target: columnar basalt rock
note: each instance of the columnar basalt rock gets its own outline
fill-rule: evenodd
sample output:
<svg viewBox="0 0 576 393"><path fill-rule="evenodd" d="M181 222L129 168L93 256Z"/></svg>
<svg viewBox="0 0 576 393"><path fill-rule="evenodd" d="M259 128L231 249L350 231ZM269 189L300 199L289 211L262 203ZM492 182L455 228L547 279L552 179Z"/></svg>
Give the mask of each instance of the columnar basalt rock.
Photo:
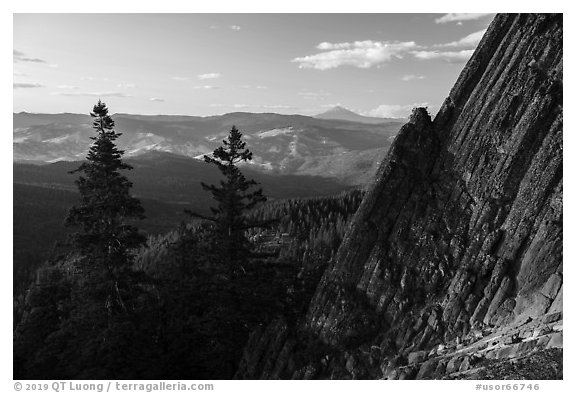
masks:
<svg viewBox="0 0 576 393"><path fill-rule="evenodd" d="M310 304L302 329L333 349L336 355L324 363L318 358L315 377L347 377L346 371L334 374L334 370L345 370L348 362L338 351L356 351L355 374L381 378L391 356L400 356L405 362L442 343L463 344L462 340L486 329L517 325L562 309L562 57L562 15L506 14L496 17L433 121L422 107L415 109L408 123L403 126L361 204L337 254L326 271ZM273 339L255 333L246 349L249 354ZM430 375L437 362L428 362L425 371L403 369L404 377ZM459 372L472 366L474 359L468 357L464 367L455 363L463 359L452 358L445 366ZM361 346L378 348L377 355L361 356ZM274 342L285 363L290 356L281 344ZM239 370L238 377L269 377L255 372L246 374ZM277 373L276 378L290 378L295 375Z"/></svg>

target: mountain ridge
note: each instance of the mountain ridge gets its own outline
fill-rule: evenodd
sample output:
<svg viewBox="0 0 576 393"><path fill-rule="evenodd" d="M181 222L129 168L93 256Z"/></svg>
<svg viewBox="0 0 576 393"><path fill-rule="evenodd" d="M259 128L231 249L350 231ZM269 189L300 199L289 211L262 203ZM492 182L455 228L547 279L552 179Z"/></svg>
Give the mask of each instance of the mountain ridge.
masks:
<svg viewBox="0 0 576 393"><path fill-rule="evenodd" d="M365 166L374 155L371 151L376 148L388 148L401 124L396 121L374 125L340 120L328 120L298 115L256 114L245 112L235 112L219 116L201 117L148 116L119 114L113 116L117 131L123 134L118 146L125 151L127 157L134 157L150 151L159 151L197 158L201 158L215 149L233 125L240 129L253 155L252 167L265 172L285 174L323 175L326 161L336 163L343 154L347 162L351 160L359 163L357 167ZM13 161L18 162L41 162L74 161L83 159L90 145L92 136L91 119L88 115L69 114L49 115L14 114L13 143ZM331 173L331 177L339 177L340 173ZM358 177L362 178L365 172L359 172ZM355 176L342 175L351 179Z"/></svg>
<svg viewBox="0 0 576 393"><path fill-rule="evenodd" d="M361 115L357 113L339 105L337 105L324 112L314 116L316 118L330 120L341 120L355 122L359 122L369 124L379 124L383 123L394 122L405 123L407 119L403 118L389 118L373 117Z"/></svg>

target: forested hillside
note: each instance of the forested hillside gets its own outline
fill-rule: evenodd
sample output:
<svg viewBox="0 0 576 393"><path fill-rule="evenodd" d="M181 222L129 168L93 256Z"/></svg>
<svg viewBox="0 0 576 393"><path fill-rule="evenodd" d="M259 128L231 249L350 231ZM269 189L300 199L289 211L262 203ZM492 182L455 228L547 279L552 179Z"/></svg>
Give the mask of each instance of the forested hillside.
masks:
<svg viewBox="0 0 576 393"><path fill-rule="evenodd" d="M64 226L64 219L69 209L79 197L74 183L75 177L68 173L80 164L80 162L59 162L47 165L14 164L13 206L14 218L13 232L14 236L14 294L20 294L24 288L30 284L35 270L41 262L60 251L55 246L56 242L63 243L69 232ZM156 235L168 232L181 221L185 219L184 208L207 212L213 203L208 195L201 190L200 182L215 183L219 181L218 172L197 160L160 152L150 152L136 158L127 161L136 168L130 174L134 187L135 195L141 199L146 211L146 218L139 223L142 230L151 235ZM246 168L244 172L264 185L269 199L297 198L336 194L350 187L333 179L311 176L279 175L262 174Z"/></svg>
<svg viewBox="0 0 576 393"><path fill-rule="evenodd" d="M402 56L437 57L441 48L457 48L479 40L470 58L435 117L424 107L417 107L397 132L398 122L385 123L338 108L316 118L294 115L234 113L210 117L118 115L119 124L129 132L123 137L105 103L99 100L90 113L91 129L84 116L63 114L67 127L53 122L54 115L16 115L15 152L22 158L39 156L45 143L52 147L42 161L68 153L84 161L14 164L14 308L13 345L14 379L188 379L563 379L563 14L498 14L487 28L454 42L429 46L429 50L402 52ZM316 49L353 50L372 41L349 43L323 42ZM403 82L426 78L405 74ZM427 21L435 25L454 14ZM457 52L441 52L453 60Z"/></svg>
<svg viewBox="0 0 576 393"><path fill-rule="evenodd" d="M216 379L233 377L250 331L281 313L293 315L296 324L303 309L308 303L329 259L336 251L352 216L361 202L362 191L351 191L337 196L275 201L264 204L250 214L255 218L272 222L269 228L254 230L250 234L258 250L265 250L278 255L252 261L245 266L245 274L230 277L227 267L207 256L205 250L207 239L204 225L198 223L181 226L163 235L152 236L135 257L135 270L148 278L139 284L139 301L130 317L96 335L78 330L78 326L92 320L89 311L94 305L88 304L79 296L80 286L74 273L78 260L64 256L39 270L36 283L28 293L26 301L18 306L16 316L24 316L15 333L15 378L167 378ZM102 340L112 333L115 340L105 344ZM78 352L80 347L92 349Z"/></svg>

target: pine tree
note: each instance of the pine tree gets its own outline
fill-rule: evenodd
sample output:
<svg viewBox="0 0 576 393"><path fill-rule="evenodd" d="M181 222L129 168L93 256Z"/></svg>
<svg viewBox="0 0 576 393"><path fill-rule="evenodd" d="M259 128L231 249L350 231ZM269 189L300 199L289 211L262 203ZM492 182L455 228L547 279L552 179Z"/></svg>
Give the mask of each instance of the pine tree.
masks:
<svg viewBox="0 0 576 393"><path fill-rule="evenodd" d="M212 221L215 225L213 248L213 252L219 256L223 261L231 264L242 262L251 255L249 241L244 232L248 229L260 226L264 223L255 223L248 220L245 213L251 209L259 203L266 201L261 188L250 192L250 189L259 184L253 180L247 180L238 167L238 163L250 161L253 154L246 148L246 144L242 139L242 133L233 125L226 140L223 140L223 145L214 150L212 156L204 155L205 162L216 166L225 178L218 186L201 183L203 189L210 192L218 207L211 207L213 217L206 217L197 213L186 211L192 216Z"/></svg>
<svg viewBox="0 0 576 393"><path fill-rule="evenodd" d="M80 194L80 204L71 208L66 219L66 226L80 226L82 231L72 234L71 239L75 250L85 257L84 273L99 281L99 289L106 297L106 303L109 311L113 302L125 310L125 306L120 292L128 290L131 273L131 252L145 243L145 237L128 221L144 218L144 210L139 200L130 195L132 184L120 171L133 169L122 161L123 151L116 148L115 140L123 134L114 132L114 122L108 114L108 108L99 100L90 115L94 118L93 127L98 135L90 138L94 141L84 162L78 169L70 172L83 174L75 181Z"/></svg>

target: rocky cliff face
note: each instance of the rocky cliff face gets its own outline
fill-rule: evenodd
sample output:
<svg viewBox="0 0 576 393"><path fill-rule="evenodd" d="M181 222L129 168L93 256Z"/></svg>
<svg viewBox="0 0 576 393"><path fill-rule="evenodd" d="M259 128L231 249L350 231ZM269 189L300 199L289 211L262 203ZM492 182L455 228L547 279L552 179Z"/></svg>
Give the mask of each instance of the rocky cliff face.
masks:
<svg viewBox="0 0 576 393"><path fill-rule="evenodd" d="M252 334L236 377L245 378L438 378L472 370L487 360L520 357L547 346L562 347L562 127L562 15L497 15L433 122L424 109L415 109L409 122L403 126L368 191L331 266L325 272L302 323L291 327L282 318Z"/></svg>

